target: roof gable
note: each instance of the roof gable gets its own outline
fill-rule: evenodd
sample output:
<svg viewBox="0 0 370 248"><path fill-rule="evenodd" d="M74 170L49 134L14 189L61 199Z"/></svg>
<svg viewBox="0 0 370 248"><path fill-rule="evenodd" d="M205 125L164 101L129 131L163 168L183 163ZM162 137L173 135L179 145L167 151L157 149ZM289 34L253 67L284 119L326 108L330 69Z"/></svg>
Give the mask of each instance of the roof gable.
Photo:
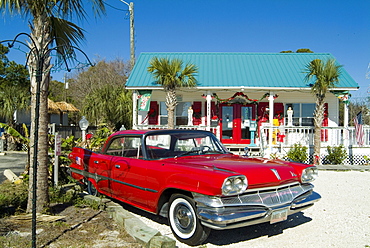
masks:
<svg viewBox="0 0 370 248"><path fill-rule="evenodd" d="M315 59L320 59L324 61L335 58L331 54L327 53L187 53L176 52L172 53L141 53L125 86L130 89L151 88L157 88L161 86L156 84L151 74L147 70L150 60L155 56L159 57L178 58L187 63L195 64L199 68L197 78L198 81L197 88L232 88L236 87L267 88L310 88L310 84L315 81L306 82L304 78L306 74L304 71L308 63ZM358 88L358 85L342 66L342 71L337 88L343 89L354 90Z"/></svg>

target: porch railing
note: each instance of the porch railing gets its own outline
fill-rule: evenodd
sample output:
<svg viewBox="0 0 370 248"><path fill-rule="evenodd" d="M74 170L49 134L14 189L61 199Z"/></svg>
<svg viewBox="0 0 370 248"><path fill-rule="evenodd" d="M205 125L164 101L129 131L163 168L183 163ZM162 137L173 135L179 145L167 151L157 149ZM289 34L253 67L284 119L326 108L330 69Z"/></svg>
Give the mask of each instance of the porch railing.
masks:
<svg viewBox="0 0 370 248"><path fill-rule="evenodd" d="M262 126L260 130L259 135L255 142L257 146L249 147L251 149L256 149L255 153L259 156L269 157L273 153L279 157L283 158L293 145L299 143L303 146L308 147L308 160L304 163L313 163L314 131L314 127L281 127L283 126L275 127ZM328 146L335 147L343 145L347 152L347 159L342 163L347 164L354 164L359 165L364 164L368 164L370 161L366 160L364 156L369 156L370 152L370 127L364 127L364 145L360 146L357 144L354 127L350 127L346 128L342 127L322 127L321 136L321 158L324 162L327 154L326 150ZM137 129L167 129L167 125L139 125ZM203 126L174 126L178 129L207 130L207 127ZM236 144L232 145L229 144L228 147L240 149L234 153L239 154L244 153L244 146ZM216 134L217 137L220 137L220 131L219 127L211 127L210 131ZM272 130L272 145L269 144L269 133L270 127Z"/></svg>
<svg viewBox="0 0 370 248"><path fill-rule="evenodd" d="M308 151L308 158L306 163L313 163L314 127L283 127L264 127L260 128L259 145L262 156L267 157L272 154L283 157L293 146L293 145L298 143L309 148ZM347 157L343 162L343 164L361 165L370 163L368 159L370 152L370 127L364 127L364 142L363 146L359 146L356 139L356 136L354 127L350 127L346 128L342 127L322 127L320 138L321 138L321 146L320 153L321 161L326 162L324 158L328 155L327 146L336 147L343 145L347 153ZM272 145L269 144L269 129L272 128Z"/></svg>
<svg viewBox="0 0 370 248"><path fill-rule="evenodd" d="M314 127L286 127L278 126L280 127L262 127L261 130L260 141L265 147L269 141L269 132L270 128L272 128L272 146L279 146L283 145L285 147L293 146L294 144L299 143L305 146L313 146L314 141ZM359 147L356 140L356 136L354 127L350 127L346 128L342 127L322 127L321 134L321 147L345 145L346 146ZM364 143L362 147L370 147L370 127L364 127Z"/></svg>
<svg viewBox="0 0 370 248"><path fill-rule="evenodd" d="M158 129L168 129L168 126L166 125L138 125L137 128L138 129L142 130L147 129L153 129L151 130ZM175 129L180 129L197 130L207 130L207 127L205 126L175 126ZM216 134L220 133L219 132L219 128L217 127L210 127L210 131L217 135L218 138L220 136Z"/></svg>

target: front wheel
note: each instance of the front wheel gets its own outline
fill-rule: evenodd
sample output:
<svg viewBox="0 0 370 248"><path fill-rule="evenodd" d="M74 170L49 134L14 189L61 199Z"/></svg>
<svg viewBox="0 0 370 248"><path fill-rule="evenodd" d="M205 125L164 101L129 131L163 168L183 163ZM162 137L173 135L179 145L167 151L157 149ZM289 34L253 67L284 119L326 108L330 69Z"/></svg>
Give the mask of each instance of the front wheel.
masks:
<svg viewBox="0 0 370 248"><path fill-rule="evenodd" d="M210 232L210 229L201 225L201 224L195 212L196 209L195 204L193 199L187 196L180 194L175 194L170 197L169 218L169 224L174 235L178 240L186 244L193 246L201 244L206 240Z"/></svg>

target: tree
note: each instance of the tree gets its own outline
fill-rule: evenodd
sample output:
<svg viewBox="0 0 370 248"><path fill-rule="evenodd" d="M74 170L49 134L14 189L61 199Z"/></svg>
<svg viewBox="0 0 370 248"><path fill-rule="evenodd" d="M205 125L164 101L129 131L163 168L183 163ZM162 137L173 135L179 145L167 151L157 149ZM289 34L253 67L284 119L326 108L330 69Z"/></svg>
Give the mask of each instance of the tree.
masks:
<svg viewBox="0 0 370 248"><path fill-rule="evenodd" d="M121 59L118 58L112 61L107 61L103 59L97 61L95 67L90 67L84 70L80 71L74 75L68 80L69 84L68 96L71 97L72 102L77 108L82 109L85 101L86 96L90 94L94 91L102 88L107 85L118 86L124 87L131 69L129 63L130 62L125 62Z"/></svg>
<svg viewBox="0 0 370 248"><path fill-rule="evenodd" d="M131 128L132 118L132 92L127 90L124 88L130 71L130 66L129 62L125 62L118 58L112 61L99 60L95 66L79 72L79 73L69 80L69 86L68 95L74 105L78 108L82 110L82 114L87 117L90 123L97 125L106 124L111 130L118 129L123 125L127 128Z"/></svg>
<svg viewBox="0 0 370 248"><path fill-rule="evenodd" d="M51 50L51 45L55 44L56 52L65 58L66 55L73 53L74 45L84 38L83 29L68 20L85 19L86 15L85 9L82 0L0 0L0 9L9 11L11 14L16 13L31 18L30 27L31 31L28 42L30 50L27 62L31 84L31 144L35 144L34 149L37 148L37 153L31 148L30 155L31 166L30 175L30 191L27 209L28 213L31 210L34 197L33 192L34 187L33 183L34 179L33 174L34 167L37 166L37 195L36 211L40 212L49 204L48 187L48 124L48 108L47 104L48 90L50 80L51 58L50 54ZM90 0L94 12L98 14L104 13L105 9L103 0ZM36 129L36 123L40 124Z"/></svg>
<svg viewBox="0 0 370 248"><path fill-rule="evenodd" d="M302 48L300 49L299 49L295 52L298 53L314 53L314 52L307 48Z"/></svg>
<svg viewBox="0 0 370 248"><path fill-rule="evenodd" d="M353 123L353 119L356 117L359 112L362 112L363 120L363 124L365 125L369 125L370 123L370 97L359 97L357 98L351 99L349 106L349 119L350 123L354 125Z"/></svg>
<svg viewBox="0 0 370 248"><path fill-rule="evenodd" d="M18 110L22 110L26 109L29 105L30 100L29 85L29 80L28 73L24 66L18 64L13 61L9 61L6 55L10 49L0 44L0 110L0 117L4 117L10 127L14 127L14 121L13 114Z"/></svg>
<svg viewBox="0 0 370 248"><path fill-rule="evenodd" d="M152 73L157 84L162 85L166 93L166 105L168 113L168 129L174 129L175 123L174 114L177 104L176 89L183 87L196 87L197 81L194 75L198 72L198 68L194 64L188 63L183 69L183 61L175 58L171 60L168 58L163 58L153 57L150 62L150 66L147 68L148 72Z"/></svg>
<svg viewBox="0 0 370 248"><path fill-rule="evenodd" d="M337 65L335 59L330 59L325 63L319 59L315 59L309 63L306 67L306 74L305 79L308 83L314 76L315 82L311 86L311 91L316 99L316 105L314 113L314 125L315 129L314 138L314 164L320 163L321 134L321 129L322 123L324 119L325 107L325 100L326 94L330 89L334 88L339 81L339 77L341 73L341 65Z"/></svg>
<svg viewBox="0 0 370 248"><path fill-rule="evenodd" d="M302 49L298 49L297 48L296 53L314 53L314 52L307 48L300 48ZM291 50L287 50L286 51L282 51L279 53L295 53Z"/></svg>
<svg viewBox="0 0 370 248"><path fill-rule="evenodd" d="M111 130L117 130L123 125L127 128L131 128L132 118L132 92L128 91L123 86L111 85L107 84L102 87L93 91L85 97L83 113L89 120L95 122L99 125L99 124L106 123L107 127Z"/></svg>
<svg viewBox="0 0 370 248"><path fill-rule="evenodd" d="M59 81L55 80L51 80L50 82L49 89L49 95L48 97L55 102L67 101L68 102L66 93L65 84Z"/></svg>

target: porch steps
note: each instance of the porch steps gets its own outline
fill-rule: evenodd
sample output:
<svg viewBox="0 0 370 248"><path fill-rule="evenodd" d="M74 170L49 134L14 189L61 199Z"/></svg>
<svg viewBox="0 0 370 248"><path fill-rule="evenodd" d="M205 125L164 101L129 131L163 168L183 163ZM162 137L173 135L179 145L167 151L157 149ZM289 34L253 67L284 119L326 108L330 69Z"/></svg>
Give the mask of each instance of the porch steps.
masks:
<svg viewBox="0 0 370 248"><path fill-rule="evenodd" d="M248 156L251 157L257 157L261 156L260 146L249 146L246 144L224 144L224 145L228 150L234 154L239 155L245 155L245 149L247 146L249 150L248 152Z"/></svg>

